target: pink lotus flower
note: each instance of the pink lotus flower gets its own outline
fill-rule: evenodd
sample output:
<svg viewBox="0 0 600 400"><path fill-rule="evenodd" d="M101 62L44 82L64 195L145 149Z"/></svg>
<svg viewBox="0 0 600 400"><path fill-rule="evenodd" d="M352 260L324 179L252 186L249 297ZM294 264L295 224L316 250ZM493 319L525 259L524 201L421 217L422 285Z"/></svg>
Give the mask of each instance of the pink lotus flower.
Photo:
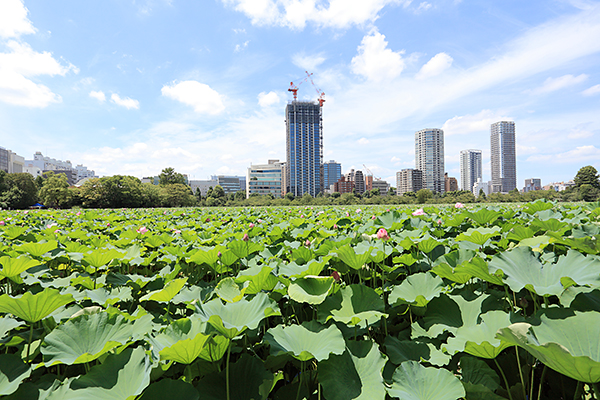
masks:
<svg viewBox="0 0 600 400"><path fill-rule="evenodd" d="M145 234L149 230L144 226L141 227L136 230L137 233L141 234Z"/></svg>
<svg viewBox="0 0 600 400"><path fill-rule="evenodd" d="M311 243L309 239L306 239L305 244L306 247L310 247Z"/></svg>
<svg viewBox="0 0 600 400"><path fill-rule="evenodd" d="M338 229L338 228L337 224L334 224L333 227L334 229Z"/></svg>
<svg viewBox="0 0 600 400"><path fill-rule="evenodd" d="M374 220L376 219L375 215L373 215L371 219Z"/></svg>
<svg viewBox="0 0 600 400"><path fill-rule="evenodd" d="M440 219L438 219L437 224L440 225L441 225L443 221Z"/></svg>
<svg viewBox="0 0 600 400"><path fill-rule="evenodd" d="M53 232L55 233L59 233L60 231L61 230L57 229Z"/></svg>
<svg viewBox="0 0 600 400"><path fill-rule="evenodd" d="M418 216L425 215L425 213L423 209L421 208L417 210L412 213L413 216Z"/></svg>
<svg viewBox="0 0 600 400"><path fill-rule="evenodd" d="M105 226L110 227L110 223L106 223L108 224Z"/></svg>
<svg viewBox="0 0 600 400"><path fill-rule="evenodd" d="M262 223L264 221L262 219L258 219L257 221L258 223Z"/></svg>
<svg viewBox="0 0 600 400"><path fill-rule="evenodd" d="M166 215L167 213L167 211L165 211L164 210L163 215Z"/></svg>
<svg viewBox="0 0 600 400"><path fill-rule="evenodd" d="M47 228L51 228L51 227L59 225L56 223L50 223L52 224L48 224L47 227Z"/></svg>
<svg viewBox="0 0 600 400"><path fill-rule="evenodd" d="M390 211L389 207L387 210L386 208L386 212L389 212Z"/></svg>
<svg viewBox="0 0 600 400"><path fill-rule="evenodd" d="M0 221L0 226L4 226L5 225L5 221Z"/></svg>
<svg viewBox="0 0 600 400"><path fill-rule="evenodd" d="M81 212L77 212L76 215L76 216L80 216L81 214Z"/></svg>
<svg viewBox="0 0 600 400"><path fill-rule="evenodd" d="M219 259L220 258L222 257L222 254L219 250L217 255Z"/></svg>
<svg viewBox="0 0 600 400"><path fill-rule="evenodd" d="M28 211L24 211L24 214L28 214L30 212Z"/></svg>
<svg viewBox="0 0 600 400"><path fill-rule="evenodd" d="M459 208L464 208L464 204L463 204L459 202L457 202L454 207L458 209Z"/></svg>
<svg viewBox="0 0 600 400"><path fill-rule="evenodd" d="M356 210L356 213L361 213L362 210L360 208Z"/></svg>
<svg viewBox="0 0 600 400"><path fill-rule="evenodd" d="M349 217L350 216L349 212L346 212L346 216Z"/></svg>
<svg viewBox="0 0 600 400"><path fill-rule="evenodd" d="M245 233L242 239L242 240L246 242L249 241L249 237L247 233Z"/></svg>
<svg viewBox="0 0 600 400"><path fill-rule="evenodd" d="M386 229L382 228L380 228L377 233L377 238L380 239L385 240L389 240L390 238Z"/></svg>
<svg viewBox="0 0 600 400"><path fill-rule="evenodd" d="M254 228L255 227L254 223L250 223L249 226L249 228Z"/></svg>
<svg viewBox="0 0 600 400"><path fill-rule="evenodd" d="M180 234L182 232L179 230L174 230L175 235L176 234Z"/></svg>

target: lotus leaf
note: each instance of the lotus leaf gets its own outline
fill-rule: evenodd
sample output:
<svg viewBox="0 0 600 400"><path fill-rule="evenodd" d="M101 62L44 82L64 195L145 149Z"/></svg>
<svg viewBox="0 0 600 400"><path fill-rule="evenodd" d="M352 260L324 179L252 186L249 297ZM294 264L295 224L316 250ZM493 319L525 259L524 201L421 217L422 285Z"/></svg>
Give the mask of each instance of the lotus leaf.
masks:
<svg viewBox="0 0 600 400"><path fill-rule="evenodd" d="M127 349L119 354L110 354L103 363L92 367L88 373L78 378L66 381L64 385L49 394L46 400L101 400L130 399L140 394L150 384L150 373L152 366L142 346L135 349Z"/></svg>
<svg viewBox="0 0 600 400"><path fill-rule="evenodd" d="M279 309L276 303L270 300L267 295L263 293L259 293L250 301L243 299L234 303L228 303L224 305L220 299L215 299L204 304L196 304L196 313L203 321L208 322L220 333L226 337L232 339L243 332L247 329L256 329L261 321L265 318L274 315L280 315Z"/></svg>
<svg viewBox="0 0 600 400"><path fill-rule="evenodd" d="M19 321L9 316L5 316L0 318L0 343L4 338L7 334L9 332L13 329L22 325L24 325L24 322Z"/></svg>
<svg viewBox="0 0 600 400"><path fill-rule="evenodd" d="M510 346L510 344L496 338L495 336L498 329L504 328L512 324L508 314L503 311L495 310L481 315L481 323L474 325L470 324L462 326L453 332L454 337L449 337L445 349L451 354L455 354L462 351L479 357L493 359L499 355L501 351Z"/></svg>
<svg viewBox="0 0 600 400"><path fill-rule="evenodd" d="M519 247L509 251L495 255L490 262L489 266L490 272L502 271L505 276L505 280L512 290L517 292L524 288L532 290L539 295L559 295L565 288L574 284L585 285L590 284L596 286L600 285L600 260L594 257L587 257L575 251L569 251L566 256L561 256L555 264L550 263L542 264L537 254L524 247Z"/></svg>
<svg viewBox="0 0 600 400"><path fill-rule="evenodd" d="M335 251L335 255L344 263L353 269L358 270L362 268L369 259L370 255L368 252L364 253L357 253L354 248L349 245L345 245L340 247Z"/></svg>
<svg viewBox="0 0 600 400"><path fill-rule="evenodd" d="M276 276L273 273L273 268L261 265L261 266L252 267L241 272L235 279L237 283L243 283L248 282L245 293L248 294L256 294L264 290L270 291L274 288L278 281Z"/></svg>
<svg viewBox="0 0 600 400"><path fill-rule="evenodd" d="M22 256L18 258L4 256L0 258L0 264L2 265L2 269L0 271L0 281L5 277L10 279L20 284L22 281L19 276L23 272L24 272L30 268L36 266L40 264L40 262L25 256Z"/></svg>
<svg viewBox="0 0 600 400"><path fill-rule="evenodd" d="M221 280L217 285L215 289L215 293L223 300L227 302L236 302L242 299L244 296L246 289L245 287L241 289L232 277L228 277Z"/></svg>
<svg viewBox="0 0 600 400"><path fill-rule="evenodd" d="M0 312L10 313L26 321L31 323L39 321L43 319L60 307L73 301L72 295L62 295L57 289L47 288L40 292L34 295L29 292L24 293L22 296L12 297L7 294L0 296Z"/></svg>
<svg viewBox="0 0 600 400"><path fill-rule="evenodd" d="M390 306L396 303L400 300L407 303L421 307L424 307L432 299L440 295L446 287L439 276L435 276L428 272L424 272L411 275L399 285L394 286L390 294L389 299Z"/></svg>
<svg viewBox="0 0 600 400"><path fill-rule="evenodd" d="M320 321L325 322L331 319L349 325L361 325L365 327L374 323L380 321L381 317L388 317L385 313L385 305L383 299L372 289L364 285L354 284L345 287L326 299L319 308L318 317Z"/></svg>
<svg viewBox="0 0 600 400"><path fill-rule="evenodd" d="M332 287L334 282L333 277L309 276L304 276L306 277L296 279L289 284L288 289L288 294L291 299L299 303L320 304L324 301Z"/></svg>
<svg viewBox="0 0 600 400"><path fill-rule="evenodd" d="M274 328L269 329L265 335L264 340L271 345L271 355L291 354L295 358L301 361L307 361L314 358L319 361L329 358L330 354L342 354L345 349L345 343L342 334L336 326L332 325L327 328L315 322L288 326L279 325Z"/></svg>
<svg viewBox="0 0 600 400"><path fill-rule="evenodd" d="M600 343L598 339L600 335L600 313L594 312L575 312L575 315L564 319L551 319L542 314L540 325L534 326L527 323L516 323L498 331L497 336L512 345L516 345L525 349L530 353L549 367L567 376L579 381L590 383L600 382Z"/></svg>
<svg viewBox="0 0 600 400"><path fill-rule="evenodd" d="M0 396L3 396L11 394L17 390L22 381L30 376L31 372L31 367L23 362L21 358L16 354L0 354Z"/></svg>
<svg viewBox="0 0 600 400"><path fill-rule="evenodd" d="M182 380L176 380L165 378L151 384L144 391L139 399L140 400L162 400L172 398L190 400L198 400L200 395L198 391L189 383L185 382Z"/></svg>
<svg viewBox="0 0 600 400"><path fill-rule="evenodd" d="M148 293L140 298L140 301L147 301L168 302L172 300L181 290L187 281L187 278L179 278L168 282L163 289L151 292Z"/></svg>
<svg viewBox="0 0 600 400"><path fill-rule="evenodd" d="M165 331L150 339L150 341L153 345L153 350L158 351L161 360L172 360L184 364L190 364L197 359L202 352L210 336L204 334L205 324L196 318L192 319L184 318L175 321L167 327Z"/></svg>
<svg viewBox="0 0 600 400"><path fill-rule="evenodd" d="M431 367L425 367L414 361L408 361L403 363L395 370L391 387L387 389L389 395L393 397L397 397L403 400L456 400L465 396L465 391L460 381L448 370Z"/></svg>
<svg viewBox="0 0 600 400"><path fill-rule="evenodd" d="M132 324L120 315L109 316L106 312L101 313L85 314L74 318L59 326L46 336L41 351L44 356L44 361L49 365L62 363L67 365L84 363L94 360L116 347L132 342L134 338L141 337L150 327L151 316Z"/></svg>

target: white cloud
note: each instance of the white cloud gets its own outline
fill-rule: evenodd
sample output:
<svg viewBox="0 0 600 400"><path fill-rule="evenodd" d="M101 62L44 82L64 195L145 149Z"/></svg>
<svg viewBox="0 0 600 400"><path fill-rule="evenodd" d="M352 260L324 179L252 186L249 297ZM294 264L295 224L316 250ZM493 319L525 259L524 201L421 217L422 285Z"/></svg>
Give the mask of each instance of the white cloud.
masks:
<svg viewBox="0 0 600 400"><path fill-rule="evenodd" d="M318 26L342 29L355 25L362 25L366 23L375 21L378 17L381 10L388 5L399 5L408 6L412 0L329 0L327 5L319 3L315 0L222 0L225 5L231 6L237 11L241 12L251 19L252 23L256 25L269 25L286 26L296 29L303 29L310 21Z"/></svg>
<svg viewBox="0 0 600 400"><path fill-rule="evenodd" d="M242 44L237 44L234 49L234 52L238 52L244 49L248 46L249 42L250 41L246 41Z"/></svg>
<svg viewBox="0 0 600 400"><path fill-rule="evenodd" d="M537 162L569 163L578 164L589 161L597 163L600 158L600 149L592 145L584 145L586 146L581 146L569 151L561 153L549 155L540 155L530 156L526 161Z"/></svg>
<svg viewBox="0 0 600 400"><path fill-rule="evenodd" d="M276 93L272 91L271 91L267 93L265 92L261 92L258 96L258 104L262 107L268 107L272 105L278 104L280 101L279 95Z"/></svg>
<svg viewBox="0 0 600 400"><path fill-rule="evenodd" d="M582 94L586 96L591 96L595 95L600 94L600 84L593 86L583 91Z"/></svg>
<svg viewBox="0 0 600 400"><path fill-rule="evenodd" d="M78 69L72 65L65 66L60 63L48 52L39 53L33 50L29 44L10 40L5 44L9 52L0 53L0 101L16 105L41 108L53 103L57 103L62 100L60 96L55 94L46 86L40 83L36 83L27 78L36 76L47 75L51 76L58 75L64 76L67 72L72 71L78 74Z"/></svg>
<svg viewBox="0 0 600 400"><path fill-rule="evenodd" d="M573 128L572 128L568 135L568 139L586 139L591 137L594 136L594 132L593 132L589 130L585 127L591 124L581 124L577 126Z"/></svg>
<svg viewBox="0 0 600 400"><path fill-rule="evenodd" d="M367 139L363 137L363 138L360 139L356 142L360 145L366 145L370 143L371 142Z"/></svg>
<svg viewBox="0 0 600 400"><path fill-rule="evenodd" d="M432 6L433 5L427 2L421 2L415 11L416 14L429 10Z"/></svg>
<svg viewBox="0 0 600 400"><path fill-rule="evenodd" d="M98 100L101 102L103 102L107 99L106 98L105 94L101 91L90 91L89 96Z"/></svg>
<svg viewBox="0 0 600 400"><path fill-rule="evenodd" d="M31 34L36 32L36 31L31 22L27 17L28 11L24 5L22 0L3 0L0 3L0 37L5 38L18 37L23 34Z"/></svg>
<svg viewBox="0 0 600 400"><path fill-rule="evenodd" d="M326 59L322 53L310 55L303 53L298 53L293 55L292 60L295 65L304 70L313 71L326 60Z"/></svg>
<svg viewBox="0 0 600 400"><path fill-rule="evenodd" d="M536 94L543 94L566 88L572 86L579 84L585 81L589 76L585 74L582 74L575 76L569 74L556 78L547 78L542 86L531 91Z"/></svg>
<svg viewBox="0 0 600 400"><path fill-rule="evenodd" d="M130 109L139 109L139 101L128 97L122 98L118 95L118 94L114 93L111 96L111 100L116 104L125 108Z"/></svg>
<svg viewBox="0 0 600 400"><path fill-rule="evenodd" d="M365 77L371 81L388 81L400 75L405 65L402 55L405 51L397 52L393 51L387 47L388 42L385 40L385 36L376 30L372 30L368 35L364 36L358 48L358 53L351 61L352 72Z"/></svg>
<svg viewBox="0 0 600 400"><path fill-rule="evenodd" d="M504 116L500 113L494 112L490 110L483 110L476 114L472 115L456 116L446 121L442 127L445 136L459 135L477 132L489 132L492 123L505 120L513 120L511 118Z"/></svg>
<svg viewBox="0 0 600 400"><path fill-rule="evenodd" d="M197 113L209 114L214 115L222 112L225 108L219 93L205 84L196 81L188 80L163 86L161 91L162 95L181 102L188 105L192 106Z"/></svg>
<svg viewBox="0 0 600 400"><path fill-rule="evenodd" d="M416 79L420 80L439 75L441 73L447 69L452 65L453 59L454 58L443 52L437 54L428 61L420 70L416 75Z"/></svg>

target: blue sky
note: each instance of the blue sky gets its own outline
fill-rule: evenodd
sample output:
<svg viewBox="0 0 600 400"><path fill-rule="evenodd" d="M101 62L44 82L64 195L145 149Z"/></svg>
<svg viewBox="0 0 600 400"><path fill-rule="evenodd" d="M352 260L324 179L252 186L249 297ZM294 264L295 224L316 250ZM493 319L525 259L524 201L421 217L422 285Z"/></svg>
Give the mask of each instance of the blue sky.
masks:
<svg viewBox="0 0 600 400"><path fill-rule="evenodd" d="M541 178L543 183L572 179L580 167L593 164L600 171L600 1L585 0L214 0L192 1L170 0L59 0L1 0L0 13L0 145L30 159L35 151L94 169L100 175L127 174L140 177L154 175L169 166L196 179L207 179L211 174L244 175L250 163L264 163L271 158L285 159L284 108L292 95L287 91L290 81L299 82L311 71L315 84L325 92L324 117L324 159L341 162L343 171L366 167L395 186L395 171L414 166L414 132L425 127L445 129L445 164L449 175L459 177L459 151L470 148L483 150L485 180L489 179L489 127L492 122L508 119L516 122L518 187L529 177ZM298 93L299 100L315 100L318 94L309 82L303 82Z"/></svg>

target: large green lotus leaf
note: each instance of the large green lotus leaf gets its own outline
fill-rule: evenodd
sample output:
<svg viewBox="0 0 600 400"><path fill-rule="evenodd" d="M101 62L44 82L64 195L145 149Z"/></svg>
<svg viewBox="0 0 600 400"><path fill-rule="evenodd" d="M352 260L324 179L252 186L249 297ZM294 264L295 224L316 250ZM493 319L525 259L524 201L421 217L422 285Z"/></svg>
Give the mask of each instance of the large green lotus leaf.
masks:
<svg viewBox="0 0 600 400"><path fill-rule="evenodd" d="M97 269L101 268L111 263L115 259L120 259L124 256L120 251L113 249L108 250L106 249L97 249L89 253L83 255L83 261L89 265Z"/></svg>
<svg viewBox="0 0 600 400"><path fill-rule="evenodd" d="M161 360L172 360L184 364L191 364L201 353L210 336L204 334L205 324L196 318L193 319L183 318L173 322L165 330L149 340L153 346L153 350L159 353Z"/></svg>
<svg viewBox="0 0 600 400"><path fill-rule="evenodd" d="M471 260L466 262L459 266L455 268L454 273L460 273L469 274L480 279L490 283L502 286L503 284L501 271L497 271L493 274L490 274L489 268L487 262L482 258L476 257Z"/></svg>
<svg viewBox="0 0 600 400"><path fill-rule="evenodd" d="M456 268L461 266L474 258L477 254L474 250L462 249L455 250L441 256L435 260L432 271L439 276L461 284L468 282L474 275L463 268Z"/></svg>
<svg viewBox="0 0 600 400"><path fill-rule="evenodd" d="M236 302L240 300L244 297L245 292L245 288L240 289L238 285L232 277L227 277L219 281L215 289L215 293L219 296L218 297L227 302Z"/></svg>
<svg viewBox="0 0 600 400"><path fill-rule="evenodd" d="M272 388L276 378L272 373L265 369L264 364L260 359L251 356L247 354L243 354L237 362L230 365L230 398L237 400L266 400ZM201 395L201 400L221 400L226 399L227 390L226 385L226 371L224 370L219 373L215 373L207 375L197 384L196 388Z"/></svg>
<svg viewBox="0 0 600 400"><path fill-rule="evenodd" d="M86 290L84 298L90 299L93 303L98 304L103 306L112 305L118 302L126 302L132 300L132 289L129 287L123 287L110 290L104 288L100 288L93 290Z"/></svg>
<svg viewBox="0 0 600 400"><path fill-rule="evenodd" d="M291 354L295 358L301 361L307 361L314 358L318 361L326 359L332 354L342 354L345 349L345 343L342 334L336 326L332 325L327 328L313 321L310 323L304 323L301 325L295 325L287 326L279 325L268 330L264 337L265 341L271 345L271 355Z"/></svg>
<svg viewBox="0 0 600 400"><path fill-rule="evenodd" d="M324 301L332 287L334 282L333 277L309 276L304 276L306 277L296 279L289 284L288 289L288 294L291 299L299 303L320 304Z"/></svg>
<svg viewBox="0 0 600 400"><path fill-rule="evenodd" d="M354 345L350 347L352 360L362 383L361 394L356 400L382 399L385 398L386 392L383 381L382 371L386 362L386 360L379 350L377 345L373 342L366 345L361 345L357 350Z"/></svg>
<svg viewBox="0 0 600 400"><path fill-rule="evenodd" d="M492 229L488 228L479 228L477 229L469 229L465 232L458 235L455 239L457 241L468 241L477 245L482 246L491 238L500 234L499 229L492 232L485 232Z"/></svg>
<svg viewBox="0 0 600 400"><path fill-rule="evenodd" d="M235 279L236 283L242 283L249 282L245 292L247 294L256 294L264 290L267 291L271 291L276 285L278 281L277 277L273 273L273 268L268 266L258 265L241 271Z"/></svg>
<svg viewBox="0 0 600 400"><path fill-rule="evenodd" d="M223 304L221 300L217 298L204 304L196 304L196 312L202 321L209 322L216 330L227 338L232 339L247 329L256 329L261 321L265 318L274 315L281 315L278 307L276 303L269 299L265 293L258 293L250 302L244 299L234 303Z"/></svg>
<svg viewBox="0 0 600 400"><path fill-rule="evenodd" d="M14 226L12 225L3 229L4 234L9 240L13 240L17 238L27 231L28 227L24 227Z"/></svg>
<svg viewBox="0 0 600 400"><path fill-rule="evenodd" d="M422 239L417 241L417 245L419 250L426 254L428 254L432 252L435 248L441 245L443 245L444 244L440 242L433 238L428 235L427 235L422 238Z"/></svg>
<svg viewBox="0 0 600 400"><path fill-rule="evenodd" d="M92 367L89 372L80 377L67 382L48 396L46 400L102 400L131 399L140 394L149 384L152 365L142 346L132 349L127 349L119 354L112 354L101 364Z"/></svg>
<svg viewBox="0 0 600 400"><path fill-rule="evenodd" d="M347 325L361 325L365 327L379 321L383 317L388 317L385 313L385 305L383 299L379 296L375 290L364 285L354 284L345 287L326 299L319 308L318 313L318 319L323 322L333 319L335 321L341 322Z"/></svg>
<svg viewBox="0 0 600 400"><path fill-rule="evenodd" d="M23 283L19 276L23 272L32 267L36 266L40 264L40 262L25 256L22 256L18 258L15 258L7 256L2 256L4 257L0 257L0 264L2 265L2 269L0 269L0 281L5 277L14 280L18 283Z"/></svg>
<svg viewBox="0 0 600 400"><path fill-rule="evenodd" d="M160 400L171 399L194 400L198 400L200 395L198 391L189 383L185 382L182 380L175 380L166 378L152 384L146 388L139 399L140 400Z"/></svg>
<svg viewBox="0 0 600 400"><path fill-rule="evenodd" d="M216 248L200 248L194 253L189 257L188 261L191 261L197 264L206 264L210 266L216 265L219 259L218 252L220 251Z"/></svg>
<svg viewBox="0 0 600 400"><path fill-rule="evenodd" d="M171 280L167 283L163 289L158 290L150 292L140 298L140 301L146 301L169 302L179 293L187 281L188 277Z"/></svg>
<svg viewBox="0 0 600 400"><path fill-rule="evenodd" d="M132 323L128 322L125 318L119 315L110 316L104 312L90 314L84 314L74 318L57 327L45 338L41 351L44 356L44 362L48 365L62 363L67 365L85 363L96 359L114 348L131 342L133 338L142 336L150 327L151 316Z"/></svg>
<svg viewBox="0 0 600 400"><path fill-rule="evenodd" d="M230 340L223 336L217 335L213 335L205 343L203 348L198 357L209 362L213 362L221 360L225 354L229 346Z"/></svg>
<svg viewBox="0 0 600 400"><path fill-rule="evenodd" d="M30 376L31 372L31 367L23 362L20 356L16 354L0 354L0 396L3 396L11 394L17 390L22 381Z"/></svg>
<svg viewBox="0 0 600 400"><path fill-rule="evenodd" d="M583 285L600 285L600 260L594 257L587 257L575 251L569 251L566 256L561 256L555 264L550 263L542 264L537 254L525 247L520 247L494 256L489 265L490 271L494 272L498 270L503 272L507 283L513 291L517 292L525 288L532 290L539 295L560 295L565 288L574 284Z"/></svg>
<svg viewBox="0 0 600 400"><path fill-rule="evenodd" d="M426 306L429 301L435 297L439 296L445 288L445 286L442 280L439 276L435 276L428 272L424 272L411 275L408 277L399 285L394 286L389 296L389 304L392 305L400 300L407 303L421 307Z"/></svg>
<svg viewBox="0 0 600 400"><path fill-rule="evenodd" d="M28 254L34 257L40 257L45 254L57 248L58 244L56 240L53 240L42 243L38 242L31 242L23 244L19 246L15 246L14 249L19 252L23 253Z"/></svg>
<svg viewBox="0 0 600 400"><path fill-rule="evenodd" d="M465 212L466 215L479 225L491 224L493 222L502 215L500 212L495 211L483 208L474 213L472 212Z"/></svg>
<svg viewBox="0 0 600 400"><path fill-rule="evenodd" d="M34 295L29 292L24 293L22 296L12 297L7 294L0 296L0 312L6 313L10 313L30 323L39 321L43 319L60 307L65 305L73 301L73 295L62 295L57 289L47 288L42 291Z"/></svg>
<svg viewBox="0 0 600 400"><path fill-rule="evenodd" d="M305 264L299 266L296 262L291 262L287 264L284 264L279 267L279 275L283 275L292 278L297 278L307 276L315 276L319 275L325 266L329 259L330 258L326 258L321 260L312 260Z"/></svg>
<svg viewBox="0 0 600 400"><path fill-rule="evenodd" d="M24 322L20 321L17 320L9 316L5 316L0 318L0 343L1 343L5 336L13 329L22 325L24 325Z"/></svg>
<svg viewBox="0 0 600 400"><path fill-rule="evenodd" d="M507 240L514 240L518 242L525 239L532 238L535 233L531 228L518 224L510 230L506 236Z"/></svg>
<svg viewBox="0 0 600 400"><path fill-rule="evenodd" d="M463 382L470 383L474 385L483 385L493 392L500 387L500 379L497 373L484 361L475 357L463 356L459 362Z"/></svg>
<svg viewBox="0 0 600 400"><path fill-rule="evenodd" d="M445 349L451 354L455 354L458 352L465 352L478 357L493 359L500 354L502 350L510 346L510 344L495 337L497 330L503 328L507 327L512 324L508 314L500 310L494 310L481 315L481 323L474 325L467 325L459 328L453 333L455 337L449 337Z"/></svg>
<svg viewBox="0 0 600 400"><path fill-rule="evenodd" d="M431 367L425 367L415 361L408 361L403 363L395 370L391 387L387 389L389 395L404 400L456 400L465 396L465 391L460 381L448 370Z"/></svg>
<svg viewBox="0 0 600 400"><path fill-rule="evenodd" d="M250 254L261 251L263 247L261 244L250 241L236 240L232 240L227 246L237 257L242 258L247 258Z"/></svg>
<svg viewBox="0 0 600 400"><path fill-rule="evenodd" d="M355 249L348 244L336 249L335 254L343 263L356 270L362 269L362 268L368 261L370 257L370 253L366 252L361 254L356 253Z"/></svg>
<svg viewBox="0 0 600 400"><path fill-rule="evenodd" d="M534 326L527 323L516 323L498 331L497 336L512 345L516 345L525 349L538 359L551 368L567 376L579 381L590 383L600 382L600 324L600 313L594 312L575 312L575 316L562 319L549 319L546 315L542 315L540 325Z"/></svg>

